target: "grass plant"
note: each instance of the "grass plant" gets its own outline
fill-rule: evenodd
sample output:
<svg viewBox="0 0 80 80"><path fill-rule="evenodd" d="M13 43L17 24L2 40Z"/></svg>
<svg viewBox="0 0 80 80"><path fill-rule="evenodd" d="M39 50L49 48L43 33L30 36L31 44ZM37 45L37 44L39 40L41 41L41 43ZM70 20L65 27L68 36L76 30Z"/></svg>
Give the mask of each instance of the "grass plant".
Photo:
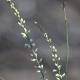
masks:
<svg viewBox="0 0 80 80"><path fill-rule="evenodd" d="M66 11L66 7L65 9L66 4L65 0L62 0L62 6L61 4L64 14L65 25L66 33L66 72L62 74L61 73L61 65L59 64L60 58L61 57L58 57L57 53L57 49L56 49L54 45L53 47L52 41L49 37L47 33L45 33L43 29L41 27L36 21L35 24L40 30L43 34L49 44L49 46L52 52L52 59L54 62L55 67L56 65L56 69L53 69L53 71L55 74L56 80L63 80L63 77L65 77L65 80L67 80L67 75L68 67L68 63L69 49L68 34L68 27L67 22ZM38 64L34 67L38 70L36 71L41 74L41 79L43 80L47 80L45 77L45 72L43 72L44 67L42 63L41 65L42 59L43 58L39 59L38 58L37 52L38 48L36 48L36 46L32 38L31 39L29 35L30 31L31 30L26 29L25 26L25 20L21 17L19 12L12 1L11 0L7 0L7 2L8 2L10 6L13 11L14 14L19 21L18 20L18 25L23 29L23 33L22 31L21 33L23 37L23 38L28 40L28 43L25 43L25 46L30 48L32 52L31 54L30 54L32 58L31 61L33 61L37 63ZM5 80L4 79L0 77L1 80Z"/></svg>

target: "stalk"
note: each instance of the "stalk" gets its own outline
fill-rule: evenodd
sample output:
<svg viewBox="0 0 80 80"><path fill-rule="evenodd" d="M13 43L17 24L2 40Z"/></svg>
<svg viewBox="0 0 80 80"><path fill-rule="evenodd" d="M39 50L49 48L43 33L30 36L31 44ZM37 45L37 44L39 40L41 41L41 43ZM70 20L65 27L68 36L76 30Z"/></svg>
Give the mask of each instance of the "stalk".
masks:
<svg viewBox="0 0 80 80"><path fill-rule="evenodd" d="M67 80L68 67L68 63L69 53L69 43L68 30L68 25L66 12L66 6L65 8L66 4L65 0L62 0L62 7L64 14L65 21L66 33L66 71L65 76L65 80Z"/></svg>

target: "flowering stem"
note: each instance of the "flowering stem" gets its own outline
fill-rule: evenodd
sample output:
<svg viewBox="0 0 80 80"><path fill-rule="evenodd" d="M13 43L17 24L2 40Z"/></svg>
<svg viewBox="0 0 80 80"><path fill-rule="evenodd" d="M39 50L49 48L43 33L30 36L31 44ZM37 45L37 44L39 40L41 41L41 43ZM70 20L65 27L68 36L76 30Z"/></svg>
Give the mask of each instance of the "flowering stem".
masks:
<svg viewBox="0 0 80 80"><path fill-rule="evenodd" d="M54 62L57 69L54 69L53 72L57 72L55 74L56 79L58 80L62 80L62 79L65 75L65 73L61 74L61 65L59 63L60 59L57 55L57 53L56 55L57 50L52 44L52 42L50 38L49 38L47 33L44 32L44 31L36 21L35 23L36 25L40 30L43 34L49 44L49 46L52 52L52 55L53 59L52 59Z"/></svg>
<svg viewBox="0 0 80 80"><path fill-rule="evenodd" d="M37 51L34 47L32 40L32 38L31 40L29 36L30 30L28 30L24 27L25 21L23 18L22 19L19 12L14 5L14 2L13 4L11 0L7 0L7 1L9 4L12 10L13 10L15 15L18 19L19 20L18 24L22 29L23 27L24 32L21 33L22 35L26 40L26 37L29 43L24 45L27 46L32 50L32 54L30 55L35 59L31 59L31 60L36 62L37 64L36 68L39 70L37 72L41 73L41 78L42 80L46 80L45 76L43 72L43 65L41 63L42 60L41 59L39 60L37 56L37 52L36 54Z"/></svg>

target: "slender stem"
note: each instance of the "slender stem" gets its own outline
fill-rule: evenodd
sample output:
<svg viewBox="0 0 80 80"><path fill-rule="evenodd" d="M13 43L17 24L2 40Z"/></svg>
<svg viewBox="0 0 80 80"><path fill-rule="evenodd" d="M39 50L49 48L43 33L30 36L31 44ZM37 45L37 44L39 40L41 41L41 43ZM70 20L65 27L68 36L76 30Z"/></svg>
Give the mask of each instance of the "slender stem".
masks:
<svg viewBox="0 0 80 80"><path fill-rule="evenodd" d="M62 6L64 14L65 21L66 33L66 69L65 80L67 80L67 76L68 68L68 64L69 52L69 42L68 31L68 27L67 18L66 11L66 7L65 9L66 4L64 0L62 0Z"/></svg>

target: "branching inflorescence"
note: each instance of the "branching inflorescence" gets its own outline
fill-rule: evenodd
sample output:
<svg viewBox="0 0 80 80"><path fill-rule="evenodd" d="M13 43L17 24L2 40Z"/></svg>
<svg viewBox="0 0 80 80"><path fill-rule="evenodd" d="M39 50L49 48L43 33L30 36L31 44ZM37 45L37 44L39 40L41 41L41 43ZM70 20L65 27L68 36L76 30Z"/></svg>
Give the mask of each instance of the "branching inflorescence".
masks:
<svg viewBox="0 0 80 80"><path fill-rule="evenodd" d="M29 55L31 55L33 59L30 60L33 61L34 61L38 64L34 67L37 68L37 72L40 73L41 73L41 79L44 80L48 80L45 78L45 74L43 72L43 64L41 64L42 60L41 58L39 61L37 54L37 50L39 49L35 48L35 43L33 43L33 38L32 40L29 36L30 30L28 30L24 27L25 21L23 18L22 19L19 12L14 5L15 4L10 1L12 0L7 0L7 1L9 4L11 8L14 12L15 15L18 19L19 20L18 24L22 29L23 27L24 32L21 33L24 38L28 40L29 43L27 45L25 42L25 46L29 47L32 51L32 54Z"/></svg>

